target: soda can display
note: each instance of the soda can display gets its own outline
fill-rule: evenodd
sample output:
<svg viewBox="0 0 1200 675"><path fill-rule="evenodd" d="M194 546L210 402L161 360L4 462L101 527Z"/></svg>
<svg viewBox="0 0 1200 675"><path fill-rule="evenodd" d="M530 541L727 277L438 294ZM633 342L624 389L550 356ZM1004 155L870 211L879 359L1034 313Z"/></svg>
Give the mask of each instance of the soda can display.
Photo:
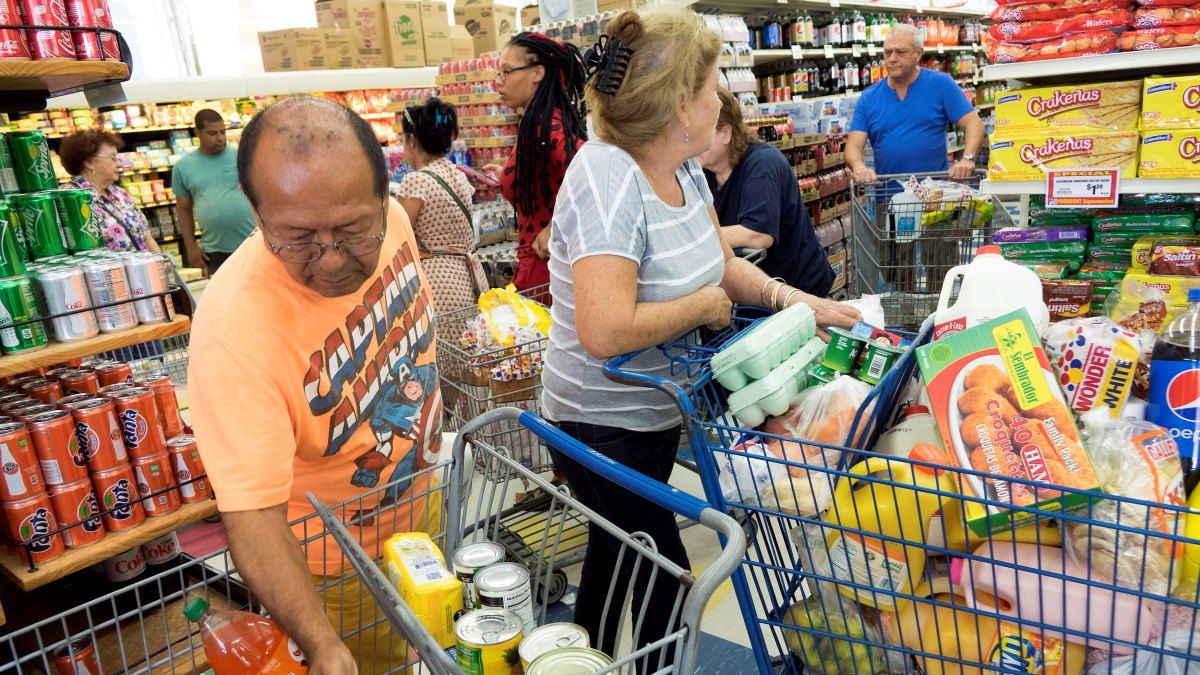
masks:
<svg viewBox="0 0 1200 675"><path fill-rule="evenodd" d="M0 508L4 515L5 532L21 560L35 564L45 562L62 554L66 550L60 534L50 534L59 527L47 494L40 492L23 500L0 502Z"/></svg>
<svg viewBox="0 0 1200 675"><path fill-rule="evenodd" d="M163 516L178 510L181 504L180 494L176 486L176 480L171 468L169 456L165 451L153 456L132 459L132 463L137 489L142 498L141 502L148 518Z"/></svg>
<svg viewBox="0 0 1200 675"><path fill-rule="evenodd" d="M134 459L154 456L165 450L165 440L162 435L161 426L153 392L144 387L134 387L117 392L112 398L117 410L117 416L122 432L122 439L129 454Z"/></svg>
<svg viewBox="0 0 1200 675"><path fill-rule="evenodd" d="M590 637L586 629L573 623L560 622L545 624L530 632L522 639L518 651L520 660L523 668L528 669L531 663L544 654L551 651L573 648L590 648Z"/></svg>
<svg viewBox="0 0 1200 675"><path fill-rule="evenodd" d="M148 388L154 393L163 432L165 438L169 439L184 433L184 425L180 416L178 402L173 379L168 373L157 372L141 376L135 379L138 385Z"/></svg>
<svg viewBox="0 0 1200 675"><path fill-rule="evenodd" d="M16 413L22 409L43 404L42 402L27 396L21 393L21 399L9 401L0 406L0 411L11 417L15 417Z"/></svg>
<svg viewBox="0 0 1200 675"><path fill-rule="evenodd" d="M474 583L474 575L480 570L494 564L505 562L506 556L504 548L498 544L491 542L478 542L461 546L455 553L452 560L453 573L463 585L463 592L464 608L468 611L481 608L481 604Z"/></svg>
<svg viewBox="0 0 1200 675"><path fill-rule="evenodd" d="M60 189L52 192L62 230L64 242L71 251L77 253L101 248L103 244L98 224L92 214L92 191L87 189Z"/></svg>
<svg viewBox="0 0 1200 675"><path fill-rule="evenodd" d="M54 652L56 670L61 675L102 675L103 671L101 670L95 648L91 640L85 637L72 639Z"/></svg>
<svg viewBox="0 0 1200 675"><path fill-rule="evenodd" d="M106 531L117 532L135 527L143 523L146 517L137 490L132 468L126 464L107 470L93 473L91 480L102 510Z"/></svg>
<svg viewBox="0 0 1200 675"><path fill-rule="evenodd" d="M104 10L98 11L98 7L104 0L65 0L68 19L71 26L82 27L103 27L100 19L97 15L103 16ZM101 53L101 40L95 32L73 32L72 36L76 58L81 61L94 60L100 60L104 58L115 58L107 54L109 45L105 44L105 54ZM106 34L101 34L109 38L113 36Z"/></svg>
<svg viewBox="0 0 1200 675"><path fill-rule="evenodd" d="M42 377L41 375L29 374L24 374L20 376L10 379L6 385L7 388L11 391L21 391L21 387L27 383Z"/></svg>
<svg viewBox="0 0 1200 675"><path fill-rule="evenodd" d="M56 381L44 378L40 378L22 385L22 391L31 397L44 403L51 404L55 404L63 395L62 385Z"/></svg>
<svg viewBox="0 0 1200 675"><path fill-rule="evenodd" d="M0 60L28 60L32 57L22 31L18 29L0 29ZM0 0L0 25L19 25L23 23L18 7L18 0ZM0 192L6 191L2 187L0 184Z"/></svg>
<svg viewBox="0 0 1200 675"><path fill-rule="evenodd" d="M30 434L47 486L63 485L87 479L88 475L88 457L81 451L79 442L75 434L75 425L72 413L57 409L30 418L28 423Z"/></svg>
<svg viewBox="0 0 1200 675"><path fill-rule="evenodd" d="M51 162L48 144L44 133L36 131L27 132L10 132L6 136L20 191L28 193L55 189L57 183Z"/></svg>
<svg viewBox="0 0 1200 675"><path fill-rule="evenodd" d="M37 260L65 254L67 250L63 242L62 235L58 220L58 215L52 192L38 192L37 193L13 195L11 199L19 216L22 236L30 259Z"/></svg>
<svg viewBox="0 0 1200 675"><path fill-rule="evenodd" d="M20 500L44 491L44 482L39 463L26 427L22 423L10 422L0 425L0 469L3 473L3 479L0 483L0 500L5 501Z"/></svg>
<svg viewBox="0 0 1200 675"><path fill-rule="evenodd" d="M207 500L213 496L213 492L207 480L205 470L194 437L188 433L169 439L167 443L173 469L180 489L182 503L192 503Z"/></svg>
<svg viewBox="0 0 1200 675"><path fill-rule="evenodd" d="M95 395L98 393L100 387L98 375L92 371L80 369L72 369L60 377L60 381L63 387L64 394L71 394L84 393Z"/></svg>
<svg viewBox="0 0 1200 675"><path fill-rule="evenodd" d="M131 297L123 266L119 260L97 259L82 263L82 267L94 306L121 303L111 307L97 308L95 312L101 331L107 333L122 331L136 326L138 322L134 308L127 302Z"/></svg>
<svg viewBox="0 0 1200 675"><path fill-rule="evenodd" d="M113 385L122 384L128 384L132 385L134 379L132 366L128 364L114 361L110 361L97 366L93 369L97 376L99 384L101 388L106 388Z"/></svg>
<svg viewBox="0 0 1200 675"><path fill-rule="evenodd" d="M129 459L124 443L114 404L106 399L95 398L80 403L72 408L71 413L75 421L75 433L82 452L86 453L89 468L93 473L126 465Z"/></svg>
<svg viewBox="0 0 1200 675"><path fill-rule="evenodd" d="M74 44L69 31L63 30L29 29L26 34L27 43L34 59L41 60L75 60ZM56 27L69 26L64 0L21 0L26 25Z"/></svg>
<svg viewBox="0 0 1200 675"><path fill-rule="evenodd" d="M0 199L0 278L21 275L26 273L26 255L19 217L10 200Z"/></svg>
<svg viewBox="0 0 1200 675"><path fill-rule="evenodd" d="M181 554L181 549L177 534L173 531L159 538L145 543L141 547L147 565L154 566L161 566L179 558Z"/></svg>
<svg viewBox="0 0 1200 675"><path fill-rule="evenodd" d="M131 581L146 571L146 564L144 552L139 545L129 550L105 560L103 564L106 576L110 582L121 583Z"/></svg>
<svg viewBox="0 0 1200 675"><path fill-rule="evenodd" d="M37 401L35 405L24 407L14 411L12 416L18 421L28 426L31 422L33 418L45 413L52 412L57 410L56 406Z"/></svg>
<svg viewBox="0 0 1200 675"><path fill-rule="evenodd" d="M143 297L168 292L167 271L166 264L162 256L152 253L144 253L125 257L123 261L130 292L133 297ZM139 322L143 324L158 323L174 319L173 301L169 295L136 301L135 308Z"/></svg>
<svg viewBox="0 0 1200 675"><path fill-rule="evenodd" d="M73 342L90 338L99 334L99 326L94 312L87 309L91 303L82 268L72 266L39 271L34 276L43 297L47 313L52 316L62 314L67 315L49 319L49 324L56 340L60 342Z"/></svg>
<svg viewBox="0 0 1200 675"><path fill-rule="evenodd" d="M50 487L48 491L55 516L61 527L72 526L61 533L67 548L79 548L93 544L104 538L105 532L99 512L99 506L90 480L85 479L68 484ZM79 525L70 526L75 522Z"/></svg>
<svg viewBox="0 0 1200 675"><path fill-rule="evenodd" d="M98 396L111 399L119 393L129 389L135 388L135 385L125 382L122 382L114 384L100 387L97 393Z"/></svg>
<svg viewBox="0 0 1200 675"><path fill-rule="evenodd" d="M530 632L536 628L533 607L530 576L527 568L521 564L505 562L489 566L475 573L474 584L482 606L512 611L520 617L524 632Z"/></svg>
<svg viewBox="0 0 1200 675"><path fill-rule="evenodd" d="M71 393L58 400L55 405L60 409L73 411L77 405L91 400L95 400L96 397L92 394L84 392L79 393Z"/></svg>

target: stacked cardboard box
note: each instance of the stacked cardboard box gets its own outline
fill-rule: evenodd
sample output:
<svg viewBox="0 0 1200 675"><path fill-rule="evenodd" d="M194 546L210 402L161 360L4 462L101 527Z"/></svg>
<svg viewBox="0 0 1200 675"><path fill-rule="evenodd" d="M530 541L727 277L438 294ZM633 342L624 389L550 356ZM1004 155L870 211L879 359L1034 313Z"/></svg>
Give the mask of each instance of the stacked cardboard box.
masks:
<svg viewBox="0 0 1200 675"><path fill-rule="evenodd" d="M455 16L456 24L465 28L473 41L474 55L502 49L517 26L516 8L496 5L490 0L457 0L455 4Z"/></svg>
<svg viewBox="0 0 1200 675"><path fill-rule="evenodd" d="M279 72L355 68L358 64L356 53L352 47L352 38L349 31L323 28L294 28L258 33L264 70L268 72Z"/></svg>
<svg viewBox="0 0 1200 675"><path fill-rule="evenodd" d="M384 12L384 3L380 0L318 0L315 4L319 27L350 31L359 66L365 68L386 67L390 65L390 54L387 41L387 29Z"/></svg>

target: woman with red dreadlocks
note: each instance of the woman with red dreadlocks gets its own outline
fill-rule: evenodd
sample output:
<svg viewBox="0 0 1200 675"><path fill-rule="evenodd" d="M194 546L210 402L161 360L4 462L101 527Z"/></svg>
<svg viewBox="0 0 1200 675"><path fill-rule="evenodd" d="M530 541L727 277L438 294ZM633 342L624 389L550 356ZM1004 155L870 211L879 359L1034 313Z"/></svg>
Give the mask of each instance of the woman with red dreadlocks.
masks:
<svg viewBox="0 0 1200 675"><path fill-rule="evenodd" d="M557 195L568 165L577 150L587 139L582 89L586 78L581 53L574 45L565 45L542 34L526 32L516 36L502 52L493 87L506 107L524 112L519 124L517 144L505 165L491 164L483 169L501 183L503 195L516 209L518 229L517 270L513 283L520 292L549 283L548 267L550 224ZM549 293L542 293L537 299L549 304Z"/></svg>

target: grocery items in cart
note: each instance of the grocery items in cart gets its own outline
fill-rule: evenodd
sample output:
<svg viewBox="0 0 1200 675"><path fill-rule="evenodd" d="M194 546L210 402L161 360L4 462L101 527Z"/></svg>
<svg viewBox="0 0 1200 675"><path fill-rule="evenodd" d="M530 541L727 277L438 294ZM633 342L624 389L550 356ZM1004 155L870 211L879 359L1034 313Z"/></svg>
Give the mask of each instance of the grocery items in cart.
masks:
<svg viewBox="0 0 1200 675"><path fill-rule="evenodd" d="M1194 474L1200 459L1200 289L1193 288L1186 293L1190 308L1170 322L1155 341L1150 371L1150 387L1146 419L1166 428L1179 444L1180 456L1185 472ZM1196 481L1192 477L1188 486L1193 487Z"/></svg>
<svg viewBox="0 0 1200 675"><path fill-rule="evenodd" d="M205 654L216 675L231 675L247 673L274 673L300 675L308 672L304 654L276 623L267 617L242 611L212 609L205 598L198 597L191 600L183 611L188 620L198 624Z"/></svg>
<svg viewBox="0 0 1200 675"><path fill-rule="evenodd" d="M393 535L384 545L384 568L390 582L399 592L400 596L443 649L455 644L455 620L463 611L463 583L447 569L445 557L426 532L410 532Z"/></svg>
<svg viewBox="0 0 1200 675"><path fill-rule="evenodd" d="M915 404L905 408L899 421L892 427L881 434L874 446L874 451L882 455L906 457L919 443L941 448L942 442L938 429L936 420L925 405Z"/></svg>
<svg viewBox="0 0 1200 675"><path fill-rule="evenodd" d="M955 267L949 270L941 287L941 294L934 320L934 339L970 328L1017 309L1025 309L1033 321L1035 336L1043 334L1049 325L1049 312L1043 300L1042 283L1033 271L1005 259L1000 246L981 246L970 264ZM952 289L960 281L957 298L951 303Z"/></svg>

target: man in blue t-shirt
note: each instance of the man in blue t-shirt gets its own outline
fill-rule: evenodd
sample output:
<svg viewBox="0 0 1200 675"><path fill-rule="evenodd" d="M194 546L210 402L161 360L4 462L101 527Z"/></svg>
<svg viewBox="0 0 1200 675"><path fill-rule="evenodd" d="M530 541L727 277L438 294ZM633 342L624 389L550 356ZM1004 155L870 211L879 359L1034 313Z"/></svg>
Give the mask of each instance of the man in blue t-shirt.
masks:
<svg viewBox="0 0 1200 675"><path fill-rule="evenodd" d="M845 151L846 161L858 183L874 183L877 175L883 175L949 171L951 178L965 178L975 170L975 158L980 149L984 135L983 123L954 79L944 73L920 68L923 46L918 30L909 24L896 24L884 42L885 65L889 75L865 90L856 107ZM946 140L947 126L953 122L965 133L964 154L952 166L948 166ZM874 152L875 170L868 168L863 159L865 144L869 138Z"/></svg>

